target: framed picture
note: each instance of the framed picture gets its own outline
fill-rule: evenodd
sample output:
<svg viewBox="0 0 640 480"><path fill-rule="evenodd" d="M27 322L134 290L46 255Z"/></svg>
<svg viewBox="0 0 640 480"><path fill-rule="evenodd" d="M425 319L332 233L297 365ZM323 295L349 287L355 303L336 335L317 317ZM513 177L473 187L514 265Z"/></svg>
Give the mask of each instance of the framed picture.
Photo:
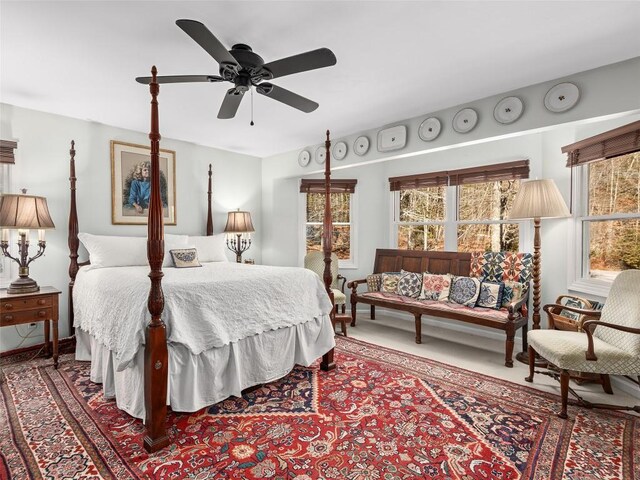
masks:
<svg viewBox="0 0 640 480"><path fill-rule="evenodd" d="M120 142L111 140L112 203L112 224L130 225L135 224L147 224L149 197L150 199L150 148L146 146ZM163 207L164 225L176 225L175 151L161 149L159 153L161 195Z"/></svg>

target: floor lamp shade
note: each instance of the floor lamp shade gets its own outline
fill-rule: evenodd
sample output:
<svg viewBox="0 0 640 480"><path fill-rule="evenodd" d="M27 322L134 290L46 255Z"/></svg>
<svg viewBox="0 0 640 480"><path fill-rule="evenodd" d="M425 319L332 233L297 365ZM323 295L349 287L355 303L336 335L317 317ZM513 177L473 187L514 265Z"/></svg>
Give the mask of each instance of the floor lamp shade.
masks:
<svg viewBox="0 0 640 480"><path fill-rule="evenodd" d="M522 182L514 200L509 219L551 218L566 217L570 216L569 211L556 185L552 179L541 179Z"/></svg>

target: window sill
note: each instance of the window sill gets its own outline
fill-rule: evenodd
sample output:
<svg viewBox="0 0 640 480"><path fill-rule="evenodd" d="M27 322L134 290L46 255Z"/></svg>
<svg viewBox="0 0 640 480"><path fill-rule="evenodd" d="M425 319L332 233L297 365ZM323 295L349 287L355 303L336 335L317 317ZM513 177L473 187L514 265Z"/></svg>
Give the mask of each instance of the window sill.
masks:
<svg viewBox="0 0 640 480"><path fill-rule="evenodd" d="M605 298L608 297L611 286L611 282L600 280L582 278L576 280L567 287L571 292L584 293L590 295L594 295Z"/></svg>
<svg viewBox="0 0 640 480"><path fill-rule="evenodd" d="M353 270L358 269L358 266L354 263L339 263L339 270Z"/></svg>

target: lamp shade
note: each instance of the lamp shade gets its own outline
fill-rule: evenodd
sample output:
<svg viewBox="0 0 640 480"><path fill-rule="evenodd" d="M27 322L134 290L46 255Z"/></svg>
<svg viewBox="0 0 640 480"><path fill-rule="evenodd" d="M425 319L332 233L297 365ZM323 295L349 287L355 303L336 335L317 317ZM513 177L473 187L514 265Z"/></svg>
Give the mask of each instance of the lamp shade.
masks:
<svg viewBox="0 0 640 480"><path fill-rule="evenodd" d="M521 183L520 188L514 200L509 217L511 219L550 218L569 217L570 213L556 185L552 179L542 179L538 180L531 180Z"/></svg>
<svg viewBox="0 0 640 480"><path fill-rule="evenodd" d="M236 211L228 212L228 217L224 232L229 233L246 233L255 231L252 222L250 213L247 211L242 211L238 210Z"/></svg>
<svg viewBox="0 0 640 480"><path fill-rule="evenodd" d="M55 228L54 224L48 209L46 198L37 196L13 194L5 194L0 197L0 227L5 228L34 229L48 229Z"/></svg>

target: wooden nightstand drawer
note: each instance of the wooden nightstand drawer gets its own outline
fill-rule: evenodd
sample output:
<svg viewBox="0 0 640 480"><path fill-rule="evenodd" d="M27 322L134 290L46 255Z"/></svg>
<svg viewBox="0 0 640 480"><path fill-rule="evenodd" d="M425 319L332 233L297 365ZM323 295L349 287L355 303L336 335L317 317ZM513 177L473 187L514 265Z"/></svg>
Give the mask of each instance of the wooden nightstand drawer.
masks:
<svg viewBox="0 0 640 480"><path fill-rule="evenodd" d="M53 296L44 296L40 298L15 299L9 300L4 298L0 304L1 310L3 314L18 310L35 309L42 307L49 307L53 305Z"/></svg>
<svg viewBox="0 0 640 480"><path fill-rule="evenodd" d="M24 310L17 312L9 312L3 311L0 317L1 326L7 326L51 319L53 318L53 312L52 308L39 308L41 309L28 310Z"/></svg>

